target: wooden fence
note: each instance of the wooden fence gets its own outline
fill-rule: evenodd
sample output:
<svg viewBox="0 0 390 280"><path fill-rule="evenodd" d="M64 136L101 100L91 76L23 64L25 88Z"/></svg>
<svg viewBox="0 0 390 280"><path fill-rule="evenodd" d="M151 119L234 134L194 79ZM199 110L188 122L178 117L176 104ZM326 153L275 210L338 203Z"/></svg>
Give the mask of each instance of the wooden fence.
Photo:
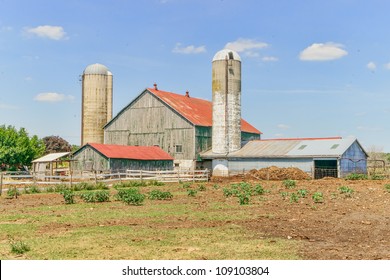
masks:
<svg viewBox="0 0 390 280"><path fill-rule="evenodd" d="M165 182L203 181L208 181L210 174L209 170L185 170L156 171L134 170L128 170L120 172L101 173L95 172L74 172L67 175L50 176L38 173L31 174L27 173L0 173L0 194L4 186L10 185L14 186L33 185L50 185L67 183L71 185L74 183L85 181L103 182L107 183L115 181L136 180L153 180Z"/></svg>

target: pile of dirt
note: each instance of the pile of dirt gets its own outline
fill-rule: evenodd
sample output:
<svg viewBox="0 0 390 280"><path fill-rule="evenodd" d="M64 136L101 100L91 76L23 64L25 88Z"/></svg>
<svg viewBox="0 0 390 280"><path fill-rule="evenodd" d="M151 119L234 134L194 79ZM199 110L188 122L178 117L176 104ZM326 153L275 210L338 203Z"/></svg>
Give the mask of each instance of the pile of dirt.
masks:
<svg viewBox="0 0 390 280"><path fill-rule="evenodd" d="M254 169L249 172L249 175L254 178L264 180L284 180L288 179L295 180L300 180L309 179L310 177L309 175L300 169L295 167L281 168L274 166L270 166L272 167L263 168L258 170Z"/></svg>

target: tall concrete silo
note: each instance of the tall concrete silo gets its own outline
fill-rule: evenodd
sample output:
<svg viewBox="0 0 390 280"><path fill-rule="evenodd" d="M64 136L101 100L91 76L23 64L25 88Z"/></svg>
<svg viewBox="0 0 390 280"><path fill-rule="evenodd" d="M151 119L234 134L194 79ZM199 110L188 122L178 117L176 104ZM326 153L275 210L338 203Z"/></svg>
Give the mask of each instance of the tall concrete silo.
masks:
<svg viewBox="0 0 390 280"><path fill-rule="evenodd" d="M87 66L82 75L82 122L81 145L88 143L104 143L104 136L103 127L112 117L112 75L106 66L99 64L94 64Z"/></svg>
<svg viewBox="0 0 390 280"><path fill-rule="evenodd" d="M212 151L216 154L227 154L231 152L239 150L241 147L241 59L237 52L232 50L224 49L215 54L212 63L212 91L213 109L212 144Z"/></svg>

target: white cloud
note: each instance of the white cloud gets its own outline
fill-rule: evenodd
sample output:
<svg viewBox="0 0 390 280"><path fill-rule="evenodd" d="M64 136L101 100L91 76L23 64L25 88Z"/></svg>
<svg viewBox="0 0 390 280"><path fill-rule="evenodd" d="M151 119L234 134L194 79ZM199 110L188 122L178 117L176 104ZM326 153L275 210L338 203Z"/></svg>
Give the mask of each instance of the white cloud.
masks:
<svg viewBox="0 0 390 280"><path fill-rule="evenodd" d="M291 127L285 124L279 124L276 126L280 129L286 130L290 128Z"/></svg>
<svg viewBox="0 0 390 280"><path fill-rule="evenodd" d="M370 62L365 66L371 71L375 71L377 67L375 63L371 61L372 62Z"/></svg>
<svg viewBox="0 0 390 280"><path fill-rule="evenodd" d="M263 61L268 62L274 62L280 60L276 57L270 56L266 56L262 58Z"/></svg>
<svg viewBox="0 0 390 280"><path fill-rule="evenodd" d="M225 46L226 49L230 49L238 52L243 54L248 57L259 57L260 55L256 50L262 49L267 47L269 46L267 43L261 42L251 39L240 38L233 42L228 42Z"/></svg>
<svg viewBox="0 0 390 280"><path fill-rule="evenodd" d="M182 44L181 43L177 43L172 52L176 53L187 54L195 54L202 53L206 52L206 50L205 46L202 46L196 47L193 45L186 46L182 46Z"/></svg>
<svg viewBox="0 0 390 280"><path fill-rule="evenodd" d="M325 61L339 59L348 54L347 50L343 50L344 46L340 44L329 42L325 43L315 43L305 49L301 52L299 57L301 60L308 61Z"/></svg>
<svg viewBox="0 0 390 280"><path fill-rule="evenodd" d="M34 100L41 102L55 102L70 101L74 100L74 96L61 94L57 93L41 93L34 97Z"/></svg>
<svg viewBox="0 0 390 280"><path fill-rule="evenodd" d="M385 69L390 70L390 63L387 63L384 65Z"/></svg>
<svg viewBox="0 0 390 280"><path fill-rule="evenodd" d="M48 38L54 40L58 40L67 39L66 34L66 33L63 28L64 27L58 26L57 26L44 25L33 28L25 28L25 30L28 34L44 38Z"/></svg>

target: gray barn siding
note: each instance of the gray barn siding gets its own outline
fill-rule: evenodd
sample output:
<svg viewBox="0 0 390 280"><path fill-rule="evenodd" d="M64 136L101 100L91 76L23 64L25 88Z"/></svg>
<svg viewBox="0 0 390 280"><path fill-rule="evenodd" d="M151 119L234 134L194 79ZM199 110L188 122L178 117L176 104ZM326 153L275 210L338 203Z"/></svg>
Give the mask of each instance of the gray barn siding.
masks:
<svg viewBox="0 0 390 280"><path fill-rule="evenodd" d="M248 171L253 169L257 169L266 168L271 166L284 167L295 167L300 169L310 174L312 173L313 165L313 158L290 158L292 159L284 158L241 158L239 159L229 159L229 170L232 172L237 172Z"/></svg>
<svg viewBox="0 0 390 280"><path fill-rule="evenodd" d="M172 170L173 168L173 161L171 160L141 160L121 159L111 159L109 160L110 164L110 170L113 171L124 171L128 169L133 170L148 170L152 171L159 170Z"/></svg>
<svg viewBox="0 0 390 280"><path fill-rule="evenodd" d="M366 174L367 172L367 157L365 153L361 148L357 142L355 141L344 153L339 161L340 169L340 177L344 177L351 173L362 173Z"/></svg>
<svg viewBox="0 0 390 280"><path fill-rule="evenodd" d="M109 164L108 159L103 156L90 147L88 146L73 155L73 159L76 160L74 164L72 164L74 169L77 170L93 171L94 170L99 171L108 170L109 168Z"/></svg>
<svg viewBox="0 0 390 280"><path fill-rule="evenodd" d="M157 145L176 159L194 159L195 155L195 146L194 136L195 130L194 126L170 108L149 92L145 91L119 114L116 118L105 127L105 143L109 144L150 146ZM176 153L176 145L182 145L182 153Z"/></svg>

